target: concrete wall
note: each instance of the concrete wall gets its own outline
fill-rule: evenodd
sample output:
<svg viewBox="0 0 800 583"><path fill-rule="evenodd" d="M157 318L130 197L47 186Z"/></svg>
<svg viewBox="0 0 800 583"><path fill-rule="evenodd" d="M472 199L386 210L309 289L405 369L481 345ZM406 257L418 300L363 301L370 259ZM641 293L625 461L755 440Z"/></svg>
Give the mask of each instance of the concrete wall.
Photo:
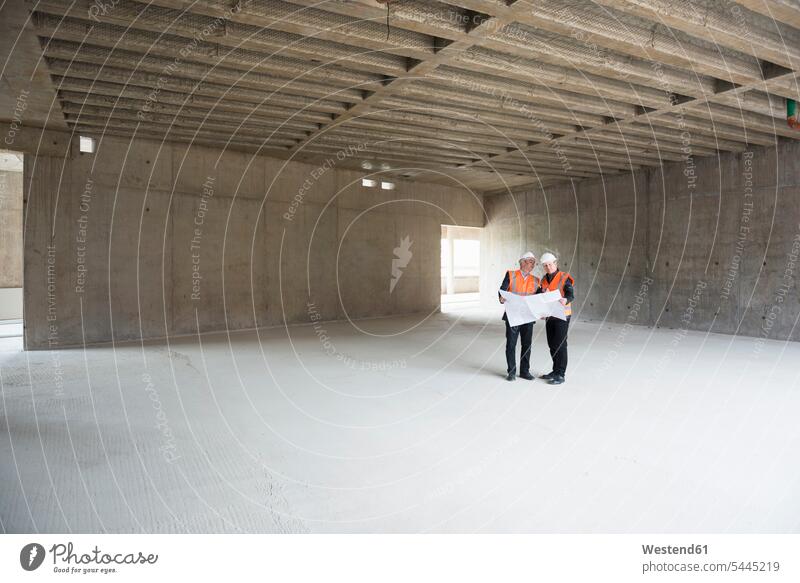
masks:
<svg viewBox="0 0 800 583"><path fill-rule="evenodd" d="M504 270L514 266L519 253L529 249L538 255L549 249L560 258L562 268L571 272L577 281L577 314L580 318L786 339L800 339L795 323L800 315L800 304L794 281L800 244L800 144L783 140L777 148L755 148L747 152L666 164L663 168L551 188L484 197L488 221L482 244L482 296L485 302L496 302L496 291Z"/></svg>
<svg viewBox="0 0 800 583"><path fill-rule="evenodd" d="M480 201L466 191L425 183L398 182L395 191L361 187L362 173L336 168L336 158L328 169L244 153L145 141L134 142L106 137L95 155L72 153L69 157L33 156L27 160L25 180L28 190L25 229L25 276L26 348L33 348L245 328L325 319L358 318L436 310L440 302L440 224L449 222L482 227L484 218ZM397 283L390 294L393 260L399 261ZM406 236L411 246L402 249L401 242Z"/></svg>

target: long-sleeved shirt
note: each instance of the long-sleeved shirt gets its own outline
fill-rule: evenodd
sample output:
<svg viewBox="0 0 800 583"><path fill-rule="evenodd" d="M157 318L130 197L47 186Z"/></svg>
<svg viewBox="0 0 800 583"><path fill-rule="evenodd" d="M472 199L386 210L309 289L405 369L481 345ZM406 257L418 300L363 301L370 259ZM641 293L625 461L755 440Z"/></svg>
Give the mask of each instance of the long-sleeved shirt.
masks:
<svg viewBox="0 0 800 583"><path fill-rule="evenodd" d="M571 282L568 279L563 286L564 297L567 301L567 304L571 303L574 299L574 288ZM545 273L544 277L542 279L542 285L546 282L548 283L561 271L557 269L553 274L549 274ZM541 293L546 290L544 290L541 284L536 293Z"/></svg>

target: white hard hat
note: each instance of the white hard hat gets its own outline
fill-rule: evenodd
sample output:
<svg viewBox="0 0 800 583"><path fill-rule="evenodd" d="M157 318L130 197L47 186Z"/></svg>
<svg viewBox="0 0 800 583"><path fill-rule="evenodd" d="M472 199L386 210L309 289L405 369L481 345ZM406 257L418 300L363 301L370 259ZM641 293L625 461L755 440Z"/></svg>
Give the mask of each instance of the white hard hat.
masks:
<svg viewBox="0 0 800 583"><path fill-rule="evenodd" d="M549 263L556 262L557 258L551 253L549 252L545 252L541 257L541 262L544 263Z"/></svg>
<svg viewBox="0 0 800 583"><path fill-rule="evenodd" d="M524 253L519 259L520 262L524 260L531 259L535 260L536 262L536 258L535 256L532 252L528 251L529 252Z"/></svg>

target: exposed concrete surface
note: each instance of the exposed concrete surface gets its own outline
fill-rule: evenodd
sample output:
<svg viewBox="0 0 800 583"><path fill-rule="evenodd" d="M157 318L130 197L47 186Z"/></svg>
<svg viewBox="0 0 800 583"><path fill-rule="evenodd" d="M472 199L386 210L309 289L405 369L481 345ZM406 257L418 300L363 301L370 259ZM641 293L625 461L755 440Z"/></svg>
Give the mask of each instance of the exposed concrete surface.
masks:
<svg viewBox="0 0 800 583"><path fill-rule="evenodd" d="M76 344L274 325L284 323L436 311L440 295L440 224L482 226L484 219L480 197L462 188L398 181L395 191L361 187L360 178L367 173L338 169L335 154L326 168L237 152L151 141L104 137L96 155L28 156L24 181L29 187L25 227L25 281L26 347L31 348ZM394 288L390 288L397 251L405 237L411 246Z"/></svg>
<svg viewBox="0 0 800 583"><path fill-rule="evenodd" d="M0 517L7 532L388 532L449 531L556 532L799 532L800 428L796 422L799 344L729 336L577 322L571 332L568 383L557 389L540 381L507 383L503 378L503 329L498 310L434 316L428 319L392 318L356 322L369 336L346 322L212 336L169 343L23 353L11 342L1 345L2 409L0 416ZM542 326L535 326L533 369L545 371L549 364Z"/></svg>
<svg viewBox="0 0 800 583"><path fill-rule="evenodd" d="M620 0L542 0L525 4L490 1L397 3L391 30L382 31L383 9L375 3L309 0L245 2L154 0L147 3L91 0L42 0L29 3L35 28L68 126L79 131L112 131L119 135L203 139L227 148L230 139L241 146L267 146L280 153L304 151L321 159L335 150L359 143L374 155L375 167L399 165L430 180L460 179L476 189L501 190L507 185L553 184L680 160L684 125L694 133L694 154L713 157L717 150L738 152L747 144L774 145L776 135L800 140L800 134L786 125L785 98L796 99L800 40L796 1L786 0L774 19L728 2L702 0L631 2ZM573 165L561 165L564 154L573 159ZM752 8L753 0L738 0Z"/></svg>
<svg viewBox="0 0 800 583"><path fill-rule="evenodd" d="M689 329L781 339L799 340L800 299L795 283L800 265L800 149L796 142L780 141L780 148L755 148L746 152L668 164L659 169L600 180L583 181L571 186L486 197L487 226L482 244L482 295L485 302L492 302L504 270L514 265L520 251L529 248L539 255L547 249L559 255L562 267L576 277L578 318Z"/></svg>
<svg viewBox="0 0 800 583"><path fill-rule="evenodd" d="M20 0L0 2L0 55L4 56L0 60L0 120L10 122L10 128L3 128L0 147L11 148L15 146L16 139L22 128L29 125L59 129L66 129L67 125L65 121L45 62L41 57L41 47L31 24L27 3Z"/></svg>

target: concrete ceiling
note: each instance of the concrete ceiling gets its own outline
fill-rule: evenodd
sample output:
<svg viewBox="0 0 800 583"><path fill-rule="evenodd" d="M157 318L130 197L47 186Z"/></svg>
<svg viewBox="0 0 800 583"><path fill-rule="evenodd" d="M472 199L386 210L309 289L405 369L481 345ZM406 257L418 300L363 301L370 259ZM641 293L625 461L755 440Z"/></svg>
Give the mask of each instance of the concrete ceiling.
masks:
<svg viewBox="0 0 800 583"><path fill-rule="evenodd" d="M450 182L454 179L484 192L524 184L548 184L618 173L693 156L710 156L800 136L786 124L785 98L799 98L796 72L800 66L800 6L793 0L450 0L446 1L390 0L388 8L372 0L150 0L38 0L28 3L32 28L38 36L66 124L79 131L155 137L261 150L267 154L310 160L342 155L346 165L388 168L388 173Z"/></svg>
<svg viewBox="0 0 800 583"><path fill-rule="evenodd" d="M66 130L67 126L59 106L51 79L46 67L42 61L42 52L30 22L29 12L22 1L6 1L0 3L0 120L14 123L15 127L26 125ZM5 135L0 143L0 147L10 148L14 146L15 135Z"/></svg>

